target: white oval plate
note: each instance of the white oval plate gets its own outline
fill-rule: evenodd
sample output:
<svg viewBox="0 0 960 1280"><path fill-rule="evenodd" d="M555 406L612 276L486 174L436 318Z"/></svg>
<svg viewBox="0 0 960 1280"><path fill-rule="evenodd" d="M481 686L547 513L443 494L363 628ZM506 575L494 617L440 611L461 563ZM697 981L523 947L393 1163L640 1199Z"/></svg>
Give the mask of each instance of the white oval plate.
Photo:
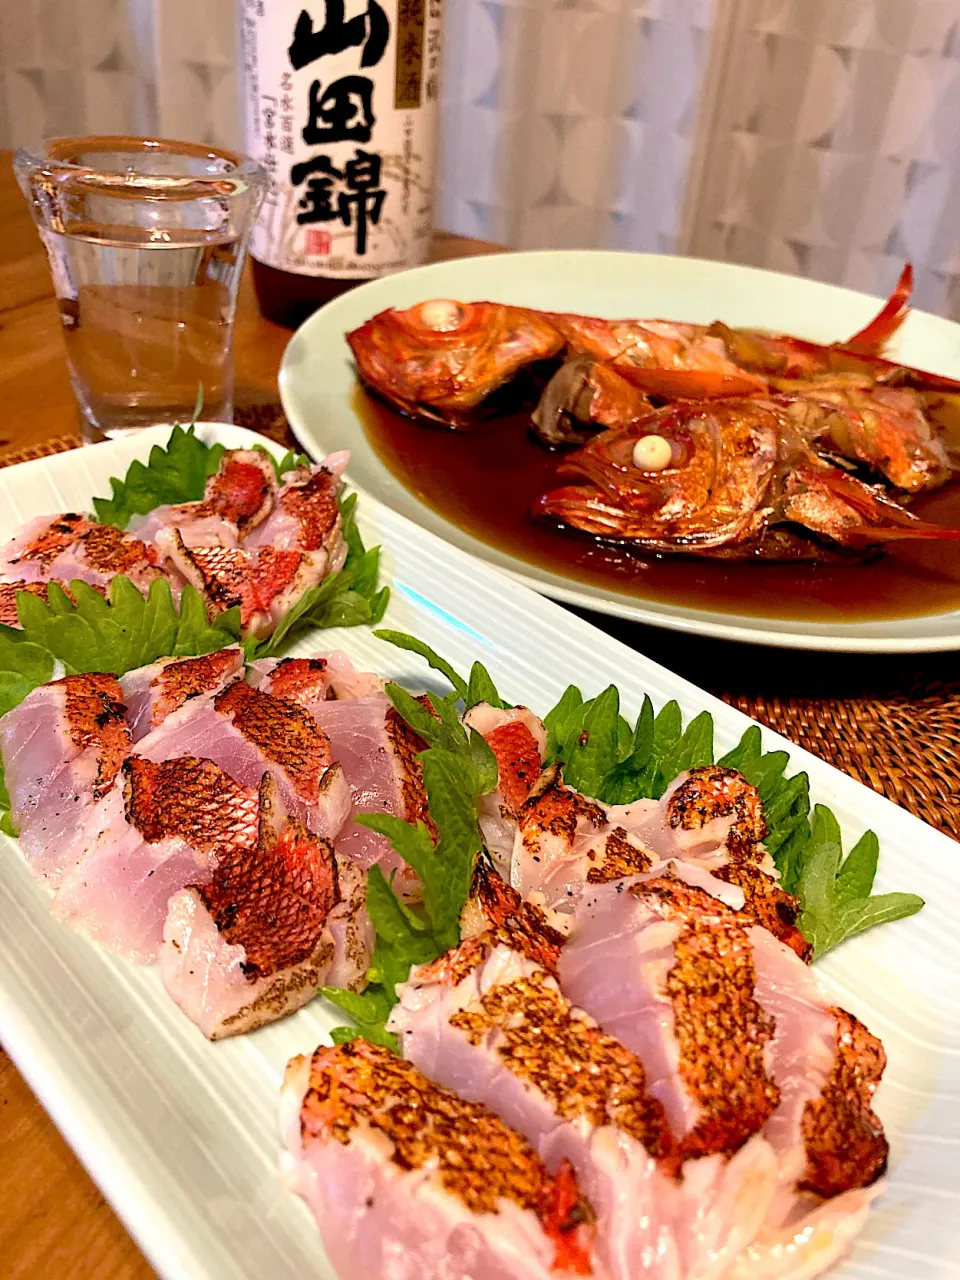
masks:
<svg viewBox="0 0 960 1280"><path fill-rule="evenodd" d="M709 636L795 648L874 652L916 652L960 649L960 611L886 621L829 623L759 617L646 601L543 569L482 542L425 506L392 475L375 453L352 406L356 383L352 357L343 335L386 307L407 307L427 298L483 299L608 317L647 316L707 323L719 318L732 325L762 327L829 343L853 334L875 314L880 303L866 295L809 280L729 264L662 256L594 251L546 251L485 256L434 264L364 284L321 309L295 333L284 354L279 381L282 404L298 440L314 457L342 447L351 449L350 478L353 484L447 541L506 570L521 581L558 600L640 622ZM960 378L960 324L914 310L900 332L898 356L905 363Z"/></svg>
<svg viewBox="0 0 960 1280"><path fill-rule="evenodd" d="M163 1280L337 1280L306 1207L283 1186L279 1171L278 1100L284 1066L291 1055L311 1052L344 1017L321 999L256 1033L210 1044L165 994L157 968L132 964L101 949L51 915L48 894L31 875L15 841L0 833L0 1041ZM847 850L867 827L879 833L882 844L875 892L916 891L928 903L919 915L871 931L838 948L815 967L831 996L882 1038L889 1061L875 1103L891 1146L889 1180L849 1258L830 1273L830 1280L960 1280L960 933L956 926L960 865L956 843L826 763L763 727L764 749L788 753L788 772L806 771L812 799L834 809ZM361 499L356 515L366 546L383 546L383 580L393 588L384 626L415 633L462 671L480 659L503 694L543 713L573 679L589 697L616 682L625 716L636 717L646 693L656 709L676 698L686 720L707 709L714 718L718 754L733 748L751 722L740 712L369 499ZM89 509L93 496L110 492L109 480L170 436L159 426L110 442L0 470L0 539L37 513ZM365 626L308 633L292 651L298 657L341 648L356 665L417 688L436 687L419 658L377 640ZM236 449L272 443L233 425L200 424L201 438ZM0 1243L0 1275L23 1275L11 1248ZM338 1280L373 1280L355 1272Z"/></svg>

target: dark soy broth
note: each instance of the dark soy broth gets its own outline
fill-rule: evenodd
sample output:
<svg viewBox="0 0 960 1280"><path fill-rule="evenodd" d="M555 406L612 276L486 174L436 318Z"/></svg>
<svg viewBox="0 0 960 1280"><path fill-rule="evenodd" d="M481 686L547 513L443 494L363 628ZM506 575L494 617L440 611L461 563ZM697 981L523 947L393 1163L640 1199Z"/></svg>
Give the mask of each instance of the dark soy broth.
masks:
<svg viewBox="0 0 960 1280"><path fill-rule="evenodd" d="M684 556L640 555L535 521L529 513L532 501L561 482L555 478L560 456L544 449L529 435L527 413L492 420L462 432L406 419L358 388L355 406L374 450L393 475L429 508L482 541L527 562L580 581L647 600L730 613L825 622L852 622L928 615L960 608L960 542L899 542L874 560L836 564L775 564L713 561ZM941 525L960 526L960 482L911 503L911 511Z"/></svg>

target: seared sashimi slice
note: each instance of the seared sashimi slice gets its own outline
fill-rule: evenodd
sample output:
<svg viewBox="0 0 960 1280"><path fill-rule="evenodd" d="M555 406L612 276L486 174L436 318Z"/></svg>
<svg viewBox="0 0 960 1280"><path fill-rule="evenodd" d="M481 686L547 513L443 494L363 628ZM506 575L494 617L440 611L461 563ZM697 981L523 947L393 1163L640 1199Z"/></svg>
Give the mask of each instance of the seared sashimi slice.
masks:
<svg viewBox="0 0 960 1280"><path fill-rule="evenodd" d="M130 671L120 681L134 740L139 740L190 699L220 690L234 677L242 673L244 665L242 649L229 647L200 657L177 659L163 659L153 664Z"/></svg>
<svg viewBox="0 0 960 1280"><path fill-rule="evenodd" d="M331 912L327 920L327 928L333 940L334 948L332 963L325 980L327 985L355 991L362 991L367 986L367 973L376 938L367 910L367 878L349 858L337 856L338 882L341 899Z"/></svg>
<svg viewBox="0 0 960 1280"><path fill-rule="evenodd" d="M310 710L316 704L332 699L348 700L383 693L384 681L374 673L357 671L344 653L337 651L328 653L305 658L263 659L251 663L249 679L252 685L276 696L291 699Z"/></svg>
<svg viewBox="0 0 960 1280"><path fill-rule="evenodd" d="M188 884L210 881L218 859L256 844L259 811L257 789L238 784L212 761L188 756L156 764L133 755L125 761L120 779L99 807L102 828L77 865L66 874L51 906L54 913L109 949L146 964L156 958L170 898Z"/></svg>
<svg viewBox="0 0 960 1280"><path fill-rule="evenodd" d="M31 868L55 884L64 870L78 859L82 851L87 811L108 793L132 744L119 682L112 676L103 674L72 675L37 688L0 720L0 740L6 785L11 799L11 817L20 834L20 847Z"/></svg>
<svg viewBox="0 0 960 1280"><path fill-rule="evenodd" d="M676 1147L661 1104L647 1093L645 1069L637 1056L599 1028L561 993L553 976L522 953L481 934L433 963L413 969L390 1018L389 1028L399 1035L403 1054L434 1081L490 1108L528 1139L550 1169L557 1170L568 1160L597 1215L596 1252L603 1267L618 1280L637 1278L656 1259L656 1276L676 1278L682 1273L674 1226L678 1200Z"/></svg>
<svg viewBox="0 0 960 1280"><path fill-rule="evenodd" d="M740 889L745 900L744 908L806 960L813 950L796 926L798 901L780 888L774 865L761 842L768 831L758 790L737 771L710 764L682 774L660 801L641 799L627 805L609 806L587 799L544 770L533 791L517 813L510 881L526 896L534 895L553 911L572 912L586 887L645 871L661 860L678 859Z"/></svg>
<svg viewBox="0 0 960 1280"><path fill-rule="evenodd" d="M541 779L547 784L536 789L517 812L517 829L511 861L511 882L525 898L532 896L542 905L569 918L586 886L649 869L654 859L644 842L615 820L613 811L564 785L557 773L551 780L549 772ZM655 802L638 802L632 809Z"/></svg>
<svg viewBox="0 0 960 1280"><path fill-rule="evenodd" d="M410 1064L385 1049L361 1040L292 1059L286 1069L282 1093L283 1168L290 1188L305 1198L317 1221L327 1253L340 1276L368 1280L555 1280L556 1276L603 1274L590 1266L590 1212L567 1165L552 1176L528 1142L488 1110L435 1085Z"/></svg>
<svg viewBox="0 0 960 1280"><path fill-rule="evenodd" d="M333 758L342 768L351 792L353 813L378 812L400 817L409 822L421 819L430 824L421 768L416 756L427 744L407 726L382 693L350 700L327 701L312 706L313 717L328 739ZM350 820L334 843L339 855L349 858L364 871L377 862L386 873L403 865L387 839Z"/></svg>
<svg viewBox="0 0 960 1280"><path fill-rule="evenodd" d="M8 581L37 582L82 580L93 586L106 586L116 574L125 574L138 588L146 589L152 581L164 576L159 567L156 548L108 524L101 524L74 512L55 516L43 516L24 524L0 551L0 576Z"/></svg>
<svg viewBox="0 0 960 1280"><path fill-rule="evenodd" d="M883 1172L887 1145L869 1105L884 1062L879 1043L849 1017L829 1008L813 976L796 954L744 913L732 910L702 889L667 874L600 886L585 896L558 965L564 993L590 1011L604 1029L636 1051L648 1070L651 1091L663 1102L687 1160L684 1181L713 1153L749 1152L761 1141L774 1160L764 1181L768 1198L747 1244L758 1276L776 1275L777 1246L789 1241L788 1255L805 1261L795 1274L812 1277L846 1251L851 1213L861 1222L871 1193L864 1192ZM831 1215L819 1213L821 1199L846 1191L851 1197ZM811 1244L807 1215L816 1212L824 1234ZM713 1236L721 1249L728 1230Z"/></svg>
<svg viewBox="0 0 960 1280"><path fill-rule="evenodd" d="M498 785L496 790L480 798L478 812L485 845L501 869L508 870L517 828L517 817L521 807L538 785L546 752L547 733L542 721L525 707L502 709L480 702L465 715L464 724L480 733L492 750L498 764Z"/></svg>
<svg viewBox="0 0 960 1280"><path fill-rule="evenodd" d="M555 974L565 936L551 925L549 916L537 905L524 899L501 876L485 853L481 853L476 861L470 893L461 913L459 922L461 938L465 940L480 935L487 935L532 959L549 972Z"/></svg>
<svg viewBox="0 0 960 1280"><path fill-rule="evenodd" d="M678 843L681 857L710 870L715 876L739 887L744 893L745 909L806 961L812 959L812 948L796 926L799 902L780 888L774 864L761 843L769 831L758 789L737 771L717 765L706 765L682 774L664 797L665 822Z"/></svg>
<svg viewBox="0 0 960 1280"><path fill-rule="evenodd" d="M231 450L222 455L217 472L207 480L204 498L196 502L158 507L131 523L131 531L147 542L155 541L161 530L177 527L186 546L213 546L236 547L242 537L265 519L273 507L276 484L274 468L269 458L258 450Z"/></svg>
<svg viewBox="0 0 960 1280"><path fill-rule="evenodd" d="M272 546L282 550L324 551L328 554L331 573L341 568L346 555L337 492L340 480L349 459L349 452L340 452L329 455L319 466L302 467L287 476L277 495L275 506L269 518L244 540L247 547Z"/></svg>
<svg viewBox="0 0 960 1280"><path fill-rule="evenodd" d="M866 1221L870 1202L880 1193L889 1149L880 1122L873 1111L873 1098L886 1063L883 1046L854 1016L829 1003L815 976L789 948L760 926L748 929L754 956L757 999L776 1026L771 1046L771 1073L780 1093L780 1103L764 1127L764 1136L779 1157L778 1192L762 1229L734 1271L739 1280L816 1275L842 1257ZM783 1266L784 1257L792 1260L789 1270Z"/></svg>
<svg viewBox="0 0 960 1280"><path fill-rule="evenodd" d="M768 1046L775 1028L755 998L756 972L744 918L707 893L668 874L599 886L585 896L558 965L563 990L607 1030L639 1054L648 1069L651 1090L662 1102L686 1155L733 1154L764 1124L779 1103L779 1092L768 1071Z"/></svg>
<svg viewBox="0 0 960 1280"><path fill-rule="evenodd" d="M283 551L266 545L251 551L221 546L188 546L176 527L157 534L157 545L185 579L199 591L213 616L239 605L243 633L262 638L270 635L281 618L306 591L319 584L330 570L326 552Z"/></svg>
<svg viewBox="0 0 960 1280"><path fill-rule="evenodd" d="M313 718L299 706L287 700L275 698L237 679L213 697L201 696L186 703L137 743L137 754L156 763L186 754L209 758L240 783L256 789L265 771L271 773L278 783L284 806L315 834L332 839L341 828L350 810L351 797L341 768L331 762L330 743Z"/></svg>
<svg viewBox="0 0 960 1280"><path fill-rule="evenodd" d="M340 896L336 863L331 845L285 814L272 776L265 774L259 790L259 809L256 840L248 846L234 843L218 854L209 882L186 887L171 898L164 928L160 962L164 986L178 1005L211 1041L249 1031L293 1012L313 998L333 963L334 941L325 925Z"/></svg>

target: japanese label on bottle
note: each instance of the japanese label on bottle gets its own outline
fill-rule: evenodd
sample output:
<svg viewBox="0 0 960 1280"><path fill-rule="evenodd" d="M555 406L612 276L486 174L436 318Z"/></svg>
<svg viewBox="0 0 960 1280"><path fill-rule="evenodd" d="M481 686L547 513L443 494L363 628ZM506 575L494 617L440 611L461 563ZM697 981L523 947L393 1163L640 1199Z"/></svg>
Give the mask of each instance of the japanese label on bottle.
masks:
<svg viewBox="0 0 960 1280"><path fill-rule="evenodd" d="M345 0L290 0L240 0L245 78L245 147L267 170L270 185L249 247L258 260L276 268L302 274L342 278L366 278L406 268L426 260L431 230L442 0Z"/></svg>

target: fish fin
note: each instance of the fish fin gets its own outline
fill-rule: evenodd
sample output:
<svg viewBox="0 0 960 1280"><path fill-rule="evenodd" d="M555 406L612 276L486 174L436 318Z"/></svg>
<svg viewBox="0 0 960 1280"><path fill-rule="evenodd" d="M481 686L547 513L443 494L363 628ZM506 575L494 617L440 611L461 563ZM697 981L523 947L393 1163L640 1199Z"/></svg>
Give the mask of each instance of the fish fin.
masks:
<svg viewBox="0 0 960 1280"><path fill-rule="evenodd" d="M893 291L881 310L867 325L855 334L845 343L839 344L844 350L869 354L879 354L903 323L910 309L909 302L913 286L913 273L912 264L906 263Z"/></svg>

